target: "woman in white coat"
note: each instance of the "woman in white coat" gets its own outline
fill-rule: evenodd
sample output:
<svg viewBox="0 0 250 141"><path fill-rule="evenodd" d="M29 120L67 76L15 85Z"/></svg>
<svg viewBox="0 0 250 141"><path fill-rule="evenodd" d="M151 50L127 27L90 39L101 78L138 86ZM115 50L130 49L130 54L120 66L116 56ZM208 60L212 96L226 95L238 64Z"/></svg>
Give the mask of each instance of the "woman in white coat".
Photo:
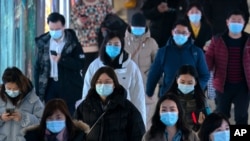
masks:
<svg viewBox="0 0 250 141"><path fill-rule="evenodd" d="M89 67L87 71L84 79L83 92L82 100L84 100L90 87L90 83L92 78L94 74L99 68L103 66L107 66L111 67L115 70L116 74L118 77L119 83L126 89L127 93L127 99L131 101L136 107L140 112L143 118L146 127L146 113L145 98L145 94L142 76L138 67L135 63L131 58L130 54L125 51L124 48L124 38L111 32L109 32L106 37L105 37L102 45L101 46L99 57L92 62Z"/></svg>

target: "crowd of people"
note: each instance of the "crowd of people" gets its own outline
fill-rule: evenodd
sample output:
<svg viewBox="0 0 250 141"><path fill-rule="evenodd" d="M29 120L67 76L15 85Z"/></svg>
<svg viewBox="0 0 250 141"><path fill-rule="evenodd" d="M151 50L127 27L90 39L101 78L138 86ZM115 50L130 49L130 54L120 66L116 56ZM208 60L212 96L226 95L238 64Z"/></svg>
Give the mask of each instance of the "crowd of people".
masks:
<svg viewBox="0 0 250 141"><path fill-rule="evenodd" d="M81 0L71 9L71 28L65 28L65 17L59 13L53 12L46 18L50 31L39 36L34 40L37 48L36 57L36 62L34 66L34 83L16 67L9 67L4 71L0 88L0 141L7 141L119 141L180 141L184 140L191 141L230 141L229 124L231 105L234 104L235 125L248 125L248 111L250 94L250 35L243 30L248 21L249 13L246 9L246 0L231 1L226 0L219 13L215 13L222 2L210 0L167 0L147 0L143 3L134 1L127 1L126 5L131 11L133 7L137 9L126 22L115 13L108 1L104 0ZM207 101L209 97L204 93L209 90L208 79L212 79L212 86L215 90L215 110L211 111ZM140 4L131 6L127 4Z"/></svg>

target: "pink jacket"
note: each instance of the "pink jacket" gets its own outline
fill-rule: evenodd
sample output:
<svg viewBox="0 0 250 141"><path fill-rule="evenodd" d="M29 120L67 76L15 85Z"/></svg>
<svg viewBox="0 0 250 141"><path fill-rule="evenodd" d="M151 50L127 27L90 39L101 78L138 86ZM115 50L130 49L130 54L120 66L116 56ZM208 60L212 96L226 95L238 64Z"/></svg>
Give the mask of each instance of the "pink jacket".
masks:
<svg viewBox="0 0 250 141"><path fill-rule="evenodd" d="M223 36L216 36L212 38L211 43L205 55L206 55L206 59L208 67L210 71L214 70L214 74L213 85L216 90L222 93L224 92L224 87L226 79L227 68L228 60L228 50L226 45L222 37ZM243 53L243 66L246 79L248 88L249 91L250 89L250 37L248 37L248 38L245 45ZM243 36L249 36L249 35L244 33Z"/></svg>

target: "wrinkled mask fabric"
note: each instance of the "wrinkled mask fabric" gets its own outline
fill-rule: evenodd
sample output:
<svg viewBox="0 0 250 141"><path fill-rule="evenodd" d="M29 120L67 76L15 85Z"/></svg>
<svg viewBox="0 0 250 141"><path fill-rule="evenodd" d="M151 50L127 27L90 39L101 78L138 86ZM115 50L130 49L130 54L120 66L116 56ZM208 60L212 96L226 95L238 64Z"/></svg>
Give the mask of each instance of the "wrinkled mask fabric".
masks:
<svg viewBox="0 0 250 141"><path fill-rule="evenodd" d="M106 46L105 50L109 57L113 59L119 55L121 51L121 47L119 46L110 45L106 45Z"/></svg>

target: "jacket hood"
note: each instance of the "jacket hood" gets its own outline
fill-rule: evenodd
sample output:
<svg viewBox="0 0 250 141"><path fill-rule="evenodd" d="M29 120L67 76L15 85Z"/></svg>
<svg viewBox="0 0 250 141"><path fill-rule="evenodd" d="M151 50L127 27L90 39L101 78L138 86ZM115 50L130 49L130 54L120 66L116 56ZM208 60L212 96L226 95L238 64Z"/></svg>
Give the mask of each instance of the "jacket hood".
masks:
<svg viewBox="0 0 250 141"><path fill-rule="evenodd" d="M104 65L105 65L109 66L115 69L122 68L126 67L131 59L131 54L130 54L124 50L122 50L118 57L114 58L116 59L112 61L111 58L110 59L106 53L104 57L106 59L102 60L101 56L100 59Z"/></svg>
<svg viewBox="0 0 250 141"><path fill-rule="evenodd" d="M87 134L89 133L90 129L89 125L88 125L85 123L79 120L73 120L73 124L77 127L76 128L82 131ZM29 126L25 128L20 132L24 135L28 134L26 133L33 130L37 130L39 127L39 125L33 125Z"/></svg>

